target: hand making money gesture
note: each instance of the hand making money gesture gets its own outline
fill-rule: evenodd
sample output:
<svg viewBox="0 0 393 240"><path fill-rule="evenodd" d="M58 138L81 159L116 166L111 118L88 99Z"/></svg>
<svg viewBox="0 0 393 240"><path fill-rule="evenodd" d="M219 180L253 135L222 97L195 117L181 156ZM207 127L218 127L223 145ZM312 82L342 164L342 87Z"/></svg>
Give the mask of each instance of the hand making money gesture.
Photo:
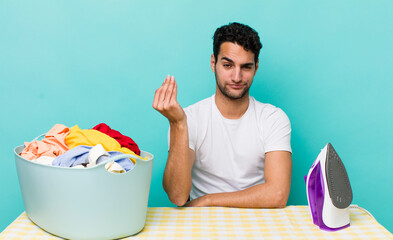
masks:
<svg viewBox="0 0 393 240"><path fill-rule="evenodd" d="M177 84L173 76L168 75L164 81L161 87L155 91L155 94L153 102L153 108L160 112L164 116L168 119L171 124L175 124L180 123L186 120L186 116L182 108L177 101Z"/></svg>

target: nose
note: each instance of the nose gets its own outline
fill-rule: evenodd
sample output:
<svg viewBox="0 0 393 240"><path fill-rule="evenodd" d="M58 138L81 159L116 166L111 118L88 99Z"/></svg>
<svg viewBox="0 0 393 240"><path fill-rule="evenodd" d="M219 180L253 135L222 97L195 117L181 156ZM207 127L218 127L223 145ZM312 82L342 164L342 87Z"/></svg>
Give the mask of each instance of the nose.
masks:
<svg viewBox="0 0 393 240"><path fill-rule="evenodd" d="M241 69L238 67L234 69L233 72L232 81L236 83L238 83L242 81L242 76Z"/></svg>

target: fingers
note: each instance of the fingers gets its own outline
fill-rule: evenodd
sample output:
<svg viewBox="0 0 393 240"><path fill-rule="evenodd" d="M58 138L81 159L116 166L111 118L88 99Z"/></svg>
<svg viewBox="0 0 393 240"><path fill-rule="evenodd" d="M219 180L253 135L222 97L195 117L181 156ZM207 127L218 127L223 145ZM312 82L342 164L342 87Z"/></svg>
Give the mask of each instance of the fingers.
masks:
<svg viewBox="0 0 393 240"><path fill-rule="evenodd" d="M172 76L168 75L164 81L164 82L160 88L156 90L153 102L153 108L157 110L162 110L163 108L168 106L173 98L172 97L176 82L175 83L175 78ZM176 94L178 93L175 93L175 100L176 98Z"/></svg>
<svg viewBox="0 0 393 240"><path fill-rule="evenodd" d="M173 103L177 101L177 82L176 82L174 77L172 75L173 81L173 87L172 94L170 100L171 103Z"/></svg>
<svg viewBox="0 0 393 240"><path fill-rule="evenodd" d="M159 97L158 100L158 105L162 104L164 102L165 98L169 98L165 96L167 95L167 91L170 79L170 76L168 75L165 80L161 88L161 92Z"/></svg>
<svg viewBox="0 0 393 240"><path fill-rule="evenodd" d="M169 84L164 102L163 101L164 108L166 108L171 105L174 104L173 100L173 96L176 100L176 95L174 96L174 93L175 95L177 91L175 91L176 89L176 82L174 77L172 75L170 78Z"/></svg>
<svg viewBox="0 0 393 240"><path fill-rule="evenodd" d="M168 119L172 123L184 122L185 118L185 113L177 101L177 84L174 77L168 75L160 88L156 90L153 102L153 108L155 109Z"/></svg>
<svg viewBox="0 0 393 240"><path fill-rule="evenodd" d="M156 109L157 109L158 104L158 100L161 92L161 87L159 88L155 91L155 93L153 101L153 108Z"/></svg>
<svg viewBox="0 0 393 240"><path fill-rule="evenodd" d="M158 88L155 92L155 94L153 102L153 108L157 110L158 110L158 106L161 98L161 96L163 93L163 87L165 84L167 80L170 76L168 74L167 76L160 88Z"/></svg>

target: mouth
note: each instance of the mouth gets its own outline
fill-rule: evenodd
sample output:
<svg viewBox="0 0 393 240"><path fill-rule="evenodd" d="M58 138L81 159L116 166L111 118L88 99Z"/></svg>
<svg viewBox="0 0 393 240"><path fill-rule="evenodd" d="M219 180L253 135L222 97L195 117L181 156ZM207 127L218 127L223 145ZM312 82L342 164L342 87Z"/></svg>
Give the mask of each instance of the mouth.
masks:
<svg viewBox="0 0 393 240"><path fill-rule="evenodd" d="M230 88L235 89L241 89L245 86L242 84L230 84L230 86L229 84Z"/></svg>

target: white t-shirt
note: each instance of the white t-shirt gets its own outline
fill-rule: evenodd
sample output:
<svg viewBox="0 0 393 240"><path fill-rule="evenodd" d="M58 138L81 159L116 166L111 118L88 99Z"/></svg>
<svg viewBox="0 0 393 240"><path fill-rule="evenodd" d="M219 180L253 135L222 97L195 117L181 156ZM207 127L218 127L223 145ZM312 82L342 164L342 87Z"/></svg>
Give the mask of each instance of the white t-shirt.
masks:
<svg viewBox="0 0 393 240"><path fill-rule="evenodd" d="M291 130L290 122L286 114L279 108L256 101L253 97L250 97L249 107L243 116L239 119L227 119L222 116L215 103L215 94L213 96L196 103L184 109L187 116L188 129L189 135L189 146L195 153L195 161L192 170L192 188L190 194L191 200L210 193L227 192L239 191L261 183L265 183L264 174L265 153L272 151L292 151L290 146Z"/></svg>

